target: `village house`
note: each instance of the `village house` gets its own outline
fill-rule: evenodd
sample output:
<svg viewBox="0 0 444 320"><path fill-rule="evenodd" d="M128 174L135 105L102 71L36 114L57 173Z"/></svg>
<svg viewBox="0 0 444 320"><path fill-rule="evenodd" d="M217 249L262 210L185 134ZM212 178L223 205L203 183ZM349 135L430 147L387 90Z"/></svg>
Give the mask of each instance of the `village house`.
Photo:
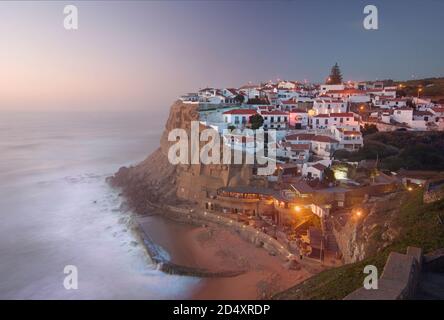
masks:
<svg viewBox="0 0 444 320"><path fill-rule="evenodd" d="M320 161L312 163L304 163L302 167L302 176L305 177L310 180L318 179L319 181L323 181L325 172L325 170L331 166L331 160L322 160L324 161Z"/></svg>
<svg viewBox="0 0 444 320"><path fill-rule="evenodd" d="M265 93L261 90L261 86L260 85L252 84L246 84L248 85L241 86L238 91L244 93L247 97L249 99L261 98L265 96Z"/></svg>
<svg viewBox="0 0 444 320"><path fill-rule="evenodd" d="M284 158L291 161L303 162L307 162L309 158L310 144L295 144L288 142L282 142L278 143L277 149L276 153L277 157Z"/></svg>
<svg viewBox="0 0 444 320"><path fill-rule="evenodd" d="M250 117L257 114L256 110L244 109L236 109L228 111L227 111L223 113L223 117L224 123L226 123L228 127L233 126L237 128L242 129L246 127L250 124Z"/></svg>
<svg viewBox="0 0 444 320"><path fill-rule="evenodd" d="M329 84L322 84L321 86L320 84L319 94L322 95L329 91L338 90L344 90L345 88L346 87L342 84L337 84L333 85Z"/></svg>
<svg viewBox="0 0 444 320"><path fill-rule="evenodd" d="M359 128L359 115L349 112L344 113L340 113L320 114L314 116L309 119L310 121L309 125L314 129L328 129L333 126L352 129L353 128Z"/></svg>
<svg viewBox="0 0 444 320"><path fill-rule="evenodd" d="M338 149L344 149L350 151L354 151L358 150L363 147L364 143L363 142L363 138L361 132L357 130L347 130L342 128L338 128L334 126L332 128L332 132L334 135L335 139L339 142Z"/></svg>
<svg viewBox="0 0 444 320"><path fill-rule="evenodd" d="M374 99L373 103L376 107L384 109L399 108L407 107L408 99L402 98L377 98L375 99Z"/></svg>
<svg viewBox="0 0 444 320"><path fill-rule="evenodd" d="M336 113L345 113L347 110L347 103L343 101L338 99L328 98L320 98L314 100L313 109L315 113L315 115L323 114Z"/></svg>
<svg viewBox="0 0 444 320"><path fill-rule="evenodd" d="M309 120L309 116L307 111L294 109L295 110L290 111L289 116L289 123L291 128L298 129L304 129L308 126Z"/></svg>
<svg viewBox="0 0 444 320"><path fill-rule="evenodd" d="M285 141L295 144L310 144L310 151L321 158L330 159L335 150L337 150L340 142L336 140L329 136L325 135L319 135L312 133L302 133L300 134L293 134L285 136Z"/></svg>
<svg viewBox="0 0 444 320"><path fill-rule="evenodd" d="M264 121L263 125L264 129L274 129L283 130L288 128L289 120L289 114L288 112L280 111L260 111L261 116L263 117Z"/></svg>
<svg viewBox="0 0 444 320"><path fill-rule="evenodd" d="M328 91L323 95L333 98L342 100L346 102L355 103L366 103L370 101L371 99L367 92L361 90L353 89L346 89L342 90L332 90Z"/></svg>
<svg viewBox="0 0 444 320"><path fill-rule="evenodd" d="M403 108L399 108L395 110L392 111L392 119L397 122L403 124L405 124L409 126L411 125L413 118L413 110L412 108L404 107Z"/></svg>

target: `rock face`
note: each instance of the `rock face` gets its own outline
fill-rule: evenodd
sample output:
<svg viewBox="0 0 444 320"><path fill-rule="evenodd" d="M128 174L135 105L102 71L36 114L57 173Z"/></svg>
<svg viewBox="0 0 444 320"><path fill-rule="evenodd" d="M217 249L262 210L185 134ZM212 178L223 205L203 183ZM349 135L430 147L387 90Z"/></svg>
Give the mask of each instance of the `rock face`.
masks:
<svg viewBox="0 0 444 320"><path fill-rule="evenodd" d="M373 255L386 247L392 243L399 233L399 229L396 224L396 219L398 215L402 201L406 195L403 193L392 193L383 197L370 199L364 206L362 210L364 213L360 218L354 218L352 212L346 223L342 224L335 221L333 231L342 254L345 263L351 263L359 261Z"/></svg>
<svg viewBox="0 0 444 320"><path fill-rule="evenodd" d="M141 163L129 168L123 167L109 180L112 186L121 188L123 193L132 209L139 213L145 212L149 207L150 203L165 203L172 204L185 201L191 204L200 204L205 197L216 193L217 189L226 186L252 185L252 183L263 184L263 181L253 182L251 165L235 165L213 164L208 165L198 164L184 164L172 165L168 159L168 153L171 147L177 141L168 141L168 136L172 129L185 129L190 140L191 134L191 121L199 121L198 105L185 103L178 101L171 106L170 113L160 140L160 147ZM200 132L207 127L200 125ZM201 147L208 142L200 142ZM188 146L192 146L189 139Z"/></svg>

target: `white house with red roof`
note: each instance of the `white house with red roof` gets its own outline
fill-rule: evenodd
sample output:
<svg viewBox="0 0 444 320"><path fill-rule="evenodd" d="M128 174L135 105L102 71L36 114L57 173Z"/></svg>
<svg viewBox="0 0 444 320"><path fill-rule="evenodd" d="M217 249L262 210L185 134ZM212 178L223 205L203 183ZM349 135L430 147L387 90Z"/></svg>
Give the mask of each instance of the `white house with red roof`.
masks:
<svg viewBox="0 0 444 320"><path fill-rule="evenodd" d="M265 92L261 90L261 86L260 85L252 84L246 84L248 85L244 85L239 88L238 91L244 93L248 98L249 99L260 98L265 96Z"/></svg>
<svg viewBox="0 0 444 320"><path fill-rule="evenodd" d="M234 126L237 128L245 128L250 122L250 117L257 114L257 110L247 109L232 109L234 110L227 111L223 113L223 119L224 123L228 126Z"/></svg>
<svg viewBox="0 0 444 320"><path fill-rule="evenodd" d="M393 110L392 116L391 118L395 121L401 124L405 124L406 125L411 126L413 118L413 108L403 107L395 110Z"/></svg>
<svg viewBox="0 0 444 320"><path fill-rule="evenodd" d="M444 117L444 106L440 105L437 105L437 106L430 108L429 111L433 113L435 115L440 117Z"/></svg>
<svg viewBox="0 0 444 320"><path fill-rule="evenodd" d="M287 159L291 161L295 161L299 163L303 163L308 161L309 157L310 147L309 143L294 144L289 142L282 141L277 144L276 155L279 157Z"/></svg>
<svg viewBox="0 0 444 320"><path fill-rule="evenodd" d="M349 130L341 128L337 128L336 126L332 127L332 132L336 140L339 142L338 149L344 149L350 151L354 151L358 150L363 147L364 143L363 142L363 138L361 132L358 130Z"/></svg>
<svg viewBox="0 0 444 320"><path fill-rule="evenodd" d="M342 113L347 112L347 103L342 100L334 98L317 98L319 99L315 99L313 104L313 108L315 115L321 114L338 113Z"/></svg>
<svg viewBox="0 0 444 320"><path fill-rule="evenodd" d="M325 175L324 174L326 169L330 167L332 162L331 160L323 160L319 161L310 163L304 163L302 167L302 176L307 178L310 180L318 179L321 181L323 180Z"/></svg>
<svg viewBox="0 0 444 320"><path fill-rule="evenodd" d="M323 84L321 85L320 86L319 93L322 95L329 91L338 90L344 90L345 88L344 84Z"/></svg>
<svg viewBox="0 0 444 320"><path fill-rule="evenodd" d="M285 100L280 100L280 102L278 103L281 110L286 111L290 111L298 108L298 105L297 98L293 98Z"/></svg>
<svg viewBox="0 0 444 320"><path fill-rule="evenodd" d="M380 99L375 99L373 102L375 106L381 108L385 109L396 108L402 108L407 106L408 100L409 99L403 98L399 98L383 97L378 98Z"/></svg>
<svg viewBox="0 0 444 320"><path fill-rule="evenodd" d="M326 159L329 159L335 150L337 150L339 146L339 142L330 136L326 135L321 135L313 133L302 133L300 134L290 134L285 137L285 141L289 142L293 144L310 144L310 151L317 155Z"/></svg>
<svg viewBox="0 0 444 320"><path fill-rule="evenodd" d="M278 88L289 89L291 90L296 88L297 86L297 84L293 81L288 81L282 80L277 83L277 86Z"/></svg>
<svg viewBox="0 0 444 320"><path fill-rule="evenodd" d="M307 111L303 110L293 109L295 110L290 111L289 116L289 124L291 128L299 129L303 129L307 128L309 121L309 116Z"/></svg>
<svg viewBox="0 0 444 320"><path fill-rule="evenodd" d="M352 88L346 88L348 89L338 90L333 90L327 91L324 95L337 99L353 103L363 103L368 102L371 100L370 98L365 91Z"/></svg>
<svg viewBox="0 0 444 320"><path fill-rule="evenodd" d="M346 113L341 113L319 114L314 116L310 118L310 126L314 129L328 129L333 126L352 129L353 128L359 128L360 121L359 116L354 113L350 112L344 112Z"/></svg>
<svg viewBox="0 0 444 320"><path fill-rule="evenodd" d="M259 111L262 116L264 120L264 121L263 125L264 129L272 129L283 130L288 129L289 123L289 113L284 111L280 111L276 110L272 111L265 111L259 110Z"/></svg>

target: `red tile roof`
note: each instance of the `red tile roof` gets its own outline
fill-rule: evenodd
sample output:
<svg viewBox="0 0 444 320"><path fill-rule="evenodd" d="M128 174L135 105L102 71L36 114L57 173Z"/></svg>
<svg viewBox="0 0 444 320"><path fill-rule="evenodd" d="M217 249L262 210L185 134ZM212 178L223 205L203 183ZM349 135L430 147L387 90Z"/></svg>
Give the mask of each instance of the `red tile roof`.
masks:
<svg viewBox="0 0 444 320"><path fill-rule="evenodd" d="M301 141L313 141L331 143L338 143L338 141L328 136L319 135L311 134L292 134L294 135L289 135L285 138L286 140Z"/></svg>
<svg viewBox="0 0 444 320"><path fill-rule="evenodd" d="M304 150L308 150L310 149L310 145L308 144L291 144L291 150L298 151Z"/></svg>
<svg viewBox="0 0 444 320"><path fill-rule="evenodd" d="M330 117L352 117L355 115L352 113L330 113Z"/></svg>
<svg viewBox="0 0 444 320"><path fill-rule="evenodd" d="M235 109L233 110L227 111L222 114L226 115L225 114L244 115L253 115L258 113L254 110L244 109Z"/></svg>
<svg viewBox="0 0 444 320"><path fill-rule="evenodd" d="M288 116L289 114L288 112L278 111L262 111L261 114L264 115L279 115Z"/></svg>
<svg viewBox="0 0 444 320"><path fill-rule="evenodd" d="M355 89L345 89L343 90L331 90L326 92L326 94L364 94L364 96L366 92L361 90Z"/></svg>
<svg viewBox="0 0 444 320"><path fill-rule="evenodd" d="M331 117L327 114L319 114L314 117L316 118L327 118Z"/></svg>
<svg viewBox="0 0 444 320"><path fill-rule="evenodd" d="M312 167L320 171L324 171L327 167L320 163L318 163L312 166Z"/></svg>

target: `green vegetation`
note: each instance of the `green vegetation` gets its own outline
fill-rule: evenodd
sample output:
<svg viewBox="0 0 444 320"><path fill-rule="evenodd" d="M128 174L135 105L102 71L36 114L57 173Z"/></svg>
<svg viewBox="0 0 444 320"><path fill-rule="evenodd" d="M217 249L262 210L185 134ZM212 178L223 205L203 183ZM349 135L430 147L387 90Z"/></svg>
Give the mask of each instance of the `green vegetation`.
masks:
<svg viewBox="0 0 444 320"><path fill-rule="evenodd" d="M384 81L386 85L395 85L399 87L398 94L402 96L417 96L419 88L421 88L420 96L434 97L439 98L444 98L444 78L427 78L423 79L404 81L394 81L390 80Z"/></svg>
<svg viewBox="0 0 444 320"><path fill-rule="evenodd" d="M263 124L264 120L263 118L260 114L251 115L249 119L251 124L251 129L256 130L260 128Z"/></svg>
<svg viewBox="0 0 444 320"><path fill-rule="evenodd" d="M361 132L363 136L365 136L378 132L377 126L374 124L370 124L366 123L365 125L360 127Z"/></svg>
<svg viewBox="0 0 444 320"><path fill-rule="evenodd" d="M331 85L340 84L342 83L342 75L337 62L333 67L332 66L331 72L327 80L327 84Z"/></svg>
<svg viewBox="0 0 444 320"><path fill-rule="evenodd" d="M336 180L334 172L331 168L326 168L324 171L324 182L327 184L334 183Z"/></svg>
<svg viewBox="0 0 444 320"><path fill-rule="evenodd" d="M423 248L426 253L444 247L444 227L438 223L438 214L444 210L444 200L439 201L431 204L423 204L422 198L423 194L421 189L412 193L408 199L401 207L396 223L401 229L399 237L389 246L374 256L357 263L350 264L337 268L324 271L296 286L276 295L274 299L341 299L350 293L362 286L365 275L363 269L365 265L372 264L376 266L379 270L383 270L387 258L390 252L394 251L398 252L405 253L408 246L414 246Z"/></svg>
<svg viewBox="0 0 444 320"><path fill-rule="evenodd" d="M444 170L444 132L378 132L365 136L364 141L364 147L356 152L351 152L344 150L338 150L334 155L336 159L357 162L362 160L379 159L378 168L396 171L402 168L410 170Z"/></svg>

